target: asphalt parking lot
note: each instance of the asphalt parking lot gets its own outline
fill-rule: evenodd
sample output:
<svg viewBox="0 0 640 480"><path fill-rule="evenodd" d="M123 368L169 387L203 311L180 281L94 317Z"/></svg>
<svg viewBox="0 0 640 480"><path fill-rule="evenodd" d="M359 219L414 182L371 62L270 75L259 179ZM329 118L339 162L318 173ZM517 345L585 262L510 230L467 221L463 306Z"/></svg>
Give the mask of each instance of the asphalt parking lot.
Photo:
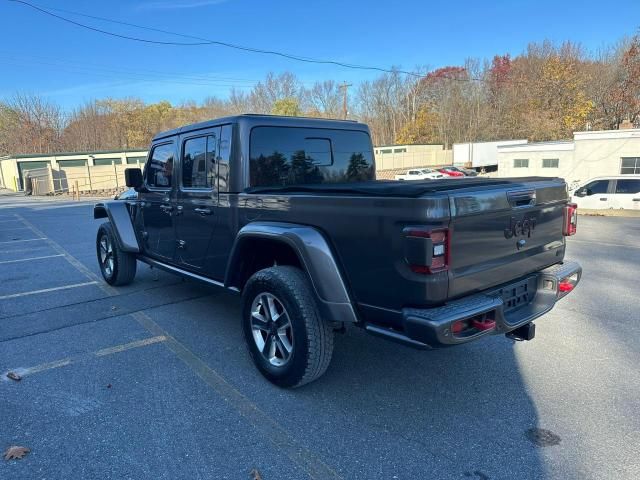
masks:
<svg viewBox="0 0 640 480"><path fill-rule="evenodd" d="M451 349L428 352L416 351L370 336L356 328L337 336L333 361L327 373L317 382L293 391L277 389L258 374L245 350L239 322L239 298L139 266L137 280L128 287L111 288L101 280L95 256L94 238L99 221L93 221L90 202L64 202L0 195L0 451L17 444L32 450L22 460L0 461L0 479L145 479L306 479L567 479L640 478L640 301L637 282L640 271L640 218L580 217L578 235L570 240L568 257L582 262L584 274L580 287L537 323L536 340L518 343L499 337ZM23 376L19 383L5 377L10 370Z"/></svg>

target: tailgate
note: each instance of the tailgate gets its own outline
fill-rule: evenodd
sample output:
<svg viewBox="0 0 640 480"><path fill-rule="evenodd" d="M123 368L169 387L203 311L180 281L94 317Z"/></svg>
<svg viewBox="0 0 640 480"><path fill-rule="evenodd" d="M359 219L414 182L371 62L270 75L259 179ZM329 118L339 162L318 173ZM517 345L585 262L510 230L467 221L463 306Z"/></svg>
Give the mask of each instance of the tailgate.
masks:
<svg viewBox="0 0 640 480"><path fill-rule="evenodd" d="M449 298L454 298L508 282L561 261L564 256L563 218L565 205L568 199L565 183L560 178L530 182L514 182L508 185L483 187L460 190L450 194L451 216L450 235Z"/></svg>

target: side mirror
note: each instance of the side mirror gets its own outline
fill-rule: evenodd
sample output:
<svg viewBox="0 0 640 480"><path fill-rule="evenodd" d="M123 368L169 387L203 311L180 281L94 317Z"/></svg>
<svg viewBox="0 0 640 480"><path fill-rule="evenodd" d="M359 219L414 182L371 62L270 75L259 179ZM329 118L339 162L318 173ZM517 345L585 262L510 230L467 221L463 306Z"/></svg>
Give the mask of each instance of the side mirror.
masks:
<svg viewBox="0 0 640 480"><path fill-rule="evenodd" d="M584 197L588 194L587 193L586 189L583 188L576 190L575 195L578 197Z"/></svg>
<svg viewBox="0 0 640 480"><path fill-rule="evenodd" d="M143 185L143 177L142 172L140 168L127 168L124 173L125 175L125 182L127 187L133 188L137 190Z"/></svg>

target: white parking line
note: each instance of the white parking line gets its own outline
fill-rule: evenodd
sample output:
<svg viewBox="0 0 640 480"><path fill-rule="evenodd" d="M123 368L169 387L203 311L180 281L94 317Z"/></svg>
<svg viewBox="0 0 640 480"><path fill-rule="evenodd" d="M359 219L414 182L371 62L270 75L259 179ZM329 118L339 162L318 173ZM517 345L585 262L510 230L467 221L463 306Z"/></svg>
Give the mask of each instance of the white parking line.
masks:
<svg viewBox="0 0 640 480"><path fill-rule="evenodd" d="M58 257L62 257L65 255L59 254L54 254L56 255L51 255L35 257L13 260L0 261L0 264L16 263L28 261L38 260L51 258Z"/></svg>
<svg viewBox="0 0 640 480"><path fill-rule="evenodd" d="M167 337L163 336L156 336L99 350L94 352L86 353L67 358L30 367L15 368L9 371L15 372L23 377L37 373L84 362L92 358L105 356L126 351L132 349L167 341ZM6 380L6 374L2 376L2 380Z"/></svg>
<svg viewBox="0 0 640 480"><path fill-rule="evenodd" d="M14 243L27 242L43 240L46 240L46 238L36 238L32 239L25 239L17 240L5 241L1 241L0 244L7 244Z"/></svg>
<svg viewBox="0 0 640 480"><path fill-rule="evenodd" d="M12 231L17 230L24 230L29 229L28 227L24 226L19 226L17 227L10 227L6 228L4 227L0 227L1 231L4 232Z"/></svg>
<svg viewBox="0 0 640 480"><path fill-rule="evenodd" d="M8 295L0 296L0 300L4 300L43 293L68 289L93 285L97 284L97 281L88 282L57 287L32 291L13 294Z"/></svg>

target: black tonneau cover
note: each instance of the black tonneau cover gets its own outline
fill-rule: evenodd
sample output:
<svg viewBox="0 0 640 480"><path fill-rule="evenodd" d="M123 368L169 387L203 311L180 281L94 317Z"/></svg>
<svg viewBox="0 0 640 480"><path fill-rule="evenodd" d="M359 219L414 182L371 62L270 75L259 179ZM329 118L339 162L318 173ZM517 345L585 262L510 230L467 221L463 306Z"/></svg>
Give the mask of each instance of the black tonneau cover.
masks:
<svg viewBox="0 0 640 480"><path fill-rule="evenodd" d="M246 188L245 193L256 194L280 194L293 195L298 194L367 196L416 198L426 194L481 186L486 187L511 185L516 186L536 181L554 181L563 182L560 178L546 177L490 178L468 177L418 181L408 181L380 180L363 182L303 185L296 185Z"/></svg>

